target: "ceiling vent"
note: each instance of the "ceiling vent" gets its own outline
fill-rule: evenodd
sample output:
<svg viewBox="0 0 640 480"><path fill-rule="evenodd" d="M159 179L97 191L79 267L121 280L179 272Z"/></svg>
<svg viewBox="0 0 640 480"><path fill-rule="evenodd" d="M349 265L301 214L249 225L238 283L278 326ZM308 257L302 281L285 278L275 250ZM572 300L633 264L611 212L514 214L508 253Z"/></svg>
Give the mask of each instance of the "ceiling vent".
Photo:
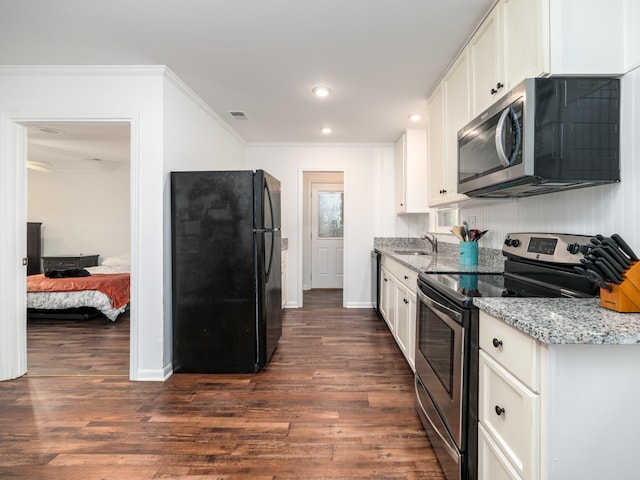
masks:
<svg viewBox="0 0 640 480"><path fill-rule="evenodd" d="M229 112L228 112L234 119L239 120L248 120L248 118L245 113L246 112L238 111L231 111Z"/></svg>

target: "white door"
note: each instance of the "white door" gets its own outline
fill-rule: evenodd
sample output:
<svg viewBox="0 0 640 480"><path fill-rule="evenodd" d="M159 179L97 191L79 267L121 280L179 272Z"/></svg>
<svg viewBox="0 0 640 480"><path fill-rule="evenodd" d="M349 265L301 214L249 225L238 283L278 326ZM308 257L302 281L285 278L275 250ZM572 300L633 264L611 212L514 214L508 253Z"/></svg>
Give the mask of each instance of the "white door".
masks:
<svg viewBox="0 0 640 480"><path fill-rule="evenodd" d="M344 251L343 244L344 222L344 208L343 203L344 195L342 183L312 183L311 246L311 288L343 288L343 261Z"/></svg>

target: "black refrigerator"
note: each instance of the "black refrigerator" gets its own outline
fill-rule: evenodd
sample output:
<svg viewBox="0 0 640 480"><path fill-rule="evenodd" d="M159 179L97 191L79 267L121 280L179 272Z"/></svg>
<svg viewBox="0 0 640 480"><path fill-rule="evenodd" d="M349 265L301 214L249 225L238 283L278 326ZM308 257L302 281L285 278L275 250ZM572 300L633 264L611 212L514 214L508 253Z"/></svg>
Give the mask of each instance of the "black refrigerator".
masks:
<svg viewBox="0 0 640 480"><path fill-rule="evenodd" d="M171 172L172 260L172 301L173 373L256 373L269 362L282 333L281 282L280 182L263 170L251 171Z"/></svg>

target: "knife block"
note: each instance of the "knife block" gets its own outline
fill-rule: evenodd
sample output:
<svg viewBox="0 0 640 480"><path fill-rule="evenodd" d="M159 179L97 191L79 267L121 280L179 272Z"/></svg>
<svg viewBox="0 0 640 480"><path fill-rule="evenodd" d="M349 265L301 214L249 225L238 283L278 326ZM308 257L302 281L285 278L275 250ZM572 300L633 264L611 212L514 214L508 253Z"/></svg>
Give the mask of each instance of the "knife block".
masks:
<svg viewBox="0 0 640 480"><path fill-rule="evenodd" d="M605 289L600 288L600 305L605 308L619 312L627 313L636 312L640 312L640 262L636 262L625 272L623 282L617 285L608 283L612 288L612 292Z"/></svg>

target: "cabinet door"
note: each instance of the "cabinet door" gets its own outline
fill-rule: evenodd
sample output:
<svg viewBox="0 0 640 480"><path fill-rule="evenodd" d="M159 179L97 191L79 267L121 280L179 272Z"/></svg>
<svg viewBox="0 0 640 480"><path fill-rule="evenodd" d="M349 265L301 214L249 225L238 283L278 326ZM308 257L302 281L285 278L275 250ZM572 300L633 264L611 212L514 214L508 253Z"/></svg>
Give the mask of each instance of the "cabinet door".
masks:
<svg viewBox="0 0 640 480"><path fill-rule="evenodd" d="M519 476L491 437L486 431L480 423L478 426L478 480L521 480Z"/></svg>
<svg viewBox="0 0 640 480"><path fill-rule="evenodd" d="M287 250L282 250L281 257L281 294L282 308L284 309L286 305L287 297Z"/></svg>
<svg viewBox="0 0 640 480"><path fill-rule="evenodd" d="M395 154L395 191L396 213L406 213L405 180L405 168L406 140L407 136L405 132L396 143Z"/></svg>
<svg viewBox="0 0 640 480"><path fill-rule="evenodd" d="M471 119L470 79L469 70L468 54L465 50L452 66L444 80L445 92L445 110L446 114L445 141L446 160L445 165L445 180L446 198L448 202L464 199L467 195L457 194L458 170L458 146L457 137L458 131L466 125Z"/></svg>
<svg viewBox="0 0 640 480"><path fill-rule="evenodd" d="M380 309L381 313L392 333L395 333L396 303L396 286L395 279L385 267L381 267L381 283L380 287L381 295L381 302Z"/></svg>
<svg viewBox="0 0 640 480"><path fill-rule="evenodd" d="M425 129L408 129L396 143L395 174L396 213L423 213L428 211L428 202L426 190L427 164L427 141Z"/></svg>
<svg viewBox="0 0 640 480"><path fill-rule="evenodd" d="M412 369L415 370L415 350L416 306L416 294L410 290L399 281L396 281L396 294L395 299L396 303L395 330L394 335L396 342L400 348Z"/></svg>
<svg viewBox="0 0 640 480"><path fill-rule="evenodd" d="M415 293L409 292L407 297L408 301L407 335L406 338L406 356L412 370L415 372L415 349L416 327L416 315L417 297Z"/></svg>
<svg viewBox="0 0 640 480"><path fill-rule="evenodd" d="M549 29L548 20L549 11L548 0L503 0L499 8L502 8L501 15L504 34L505 73L506 91L510 90L526 78L538 77L549 71Z"/></svg>
<svg viewBox="0 0 640 480"><path fill-rule="evenodd" d="M502 64L504 56L501 50L502 44L500 37L500 8L494 8L469 43L469 52L471 59L471 79L473 88L472 95L473 106L472 111L473 118L494 103L501 95L505 93Z"/></svg>
<svg viewBox="0 0 640 480"><path fill-rule="evenodd" d="M540 398L481 350L479 356L479 398L478 413L479 421L491 436L519 475L524 480L535 479L539 469L540 451Z"/></svg>
<svg viewBox="0 0 640 480"><path fill-rule="evenodd" d="M429 205L437 205L443 202L443 196L446 192L445 169L445 115L444 90L442 82L429 98L428 103L427 161L428 165L428 197Z"/></svg>
<svg viewBox="0 0 640 480"><path fill-rule="evenodd" d="M396 330L395 334L397 343L405 355L407 355L408 346L409 324L408 326L409 316L409 292L406 287L398 282L396 285Z"/></svg>

